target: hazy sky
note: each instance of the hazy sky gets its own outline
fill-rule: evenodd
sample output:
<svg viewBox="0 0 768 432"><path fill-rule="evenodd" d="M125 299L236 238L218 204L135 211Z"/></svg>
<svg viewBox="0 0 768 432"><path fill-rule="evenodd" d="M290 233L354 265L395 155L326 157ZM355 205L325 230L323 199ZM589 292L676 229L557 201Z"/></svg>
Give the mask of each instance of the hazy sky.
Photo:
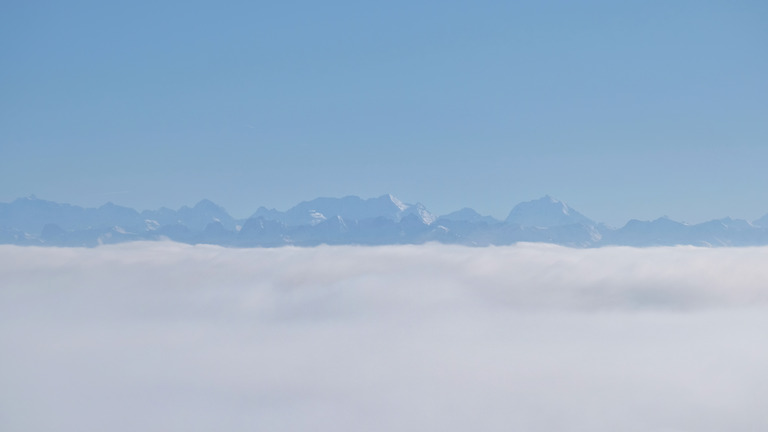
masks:
<svg viewBox="0 0 768 432"><path fill-rule="evenodd" d="M631 218L651 219L664 215L690 222L726 216L754 219L768 212L768 169L768 3L761 1L726 1L361 2L351 1L209 2L3 2L0 17L0 202L28 195L93 207L109 201L142 209L191 204L208 197L242 218L261 205L283 209L314 196L376 196L391 192L406 202L421 201L438 215L466 206L503 218L515 203L548 194L566 201L591 218L619 225Z"/></svg>
<svg viewBox="0 0 768 432"><path fill-rule="evenodd" d="M495 248L471 248L446 245L235 249L156 242L139 242L91 249L0 246L0 429L11 431L214 431L432 431L749 432L768 429L764 403L768 397L767 296L768 248L609 248L577 250L537 243Z"/></svg>

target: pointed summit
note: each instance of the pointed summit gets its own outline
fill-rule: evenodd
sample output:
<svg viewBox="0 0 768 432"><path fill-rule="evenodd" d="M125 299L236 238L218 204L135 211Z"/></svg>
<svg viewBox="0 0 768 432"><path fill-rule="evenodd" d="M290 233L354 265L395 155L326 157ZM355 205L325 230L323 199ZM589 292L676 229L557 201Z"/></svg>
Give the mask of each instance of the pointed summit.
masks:
<svg viewBox="0 0 768 432"><path fill-rule="evenodd" d="M591 220L577 211L571 208L565 203L546 195L540 199L521 203L515 206L506 219L506 222L513 223L523 226L552 227L575 224L594 225L595 223Z"/></svg>
<svg viewBox="0 0 768 432"><path fill-rule="evenodd" d="M197 203L193 208L197 210L207 209L212 210L218 211L222 209L222 207L216 204L210 200L208 199L203 199Z"/></svg>
<svg viewBox="0 0 768 432"><path fill-rule="evenodd" d="M197 203L194 207L183 206L177 212L178 221L192 230L199 231L204 229L210 222L220 222L226 229L233 230L235 227L235 220L228 214L224 208L207 199L203 199Z"/></svg>

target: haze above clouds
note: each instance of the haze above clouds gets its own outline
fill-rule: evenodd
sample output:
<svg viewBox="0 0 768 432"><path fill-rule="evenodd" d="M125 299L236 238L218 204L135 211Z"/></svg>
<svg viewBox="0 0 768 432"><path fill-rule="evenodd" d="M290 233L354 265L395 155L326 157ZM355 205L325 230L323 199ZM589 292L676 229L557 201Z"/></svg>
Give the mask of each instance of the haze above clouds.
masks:
<svg viewBox="0 0 768 432"><path fill-rule="evenodd" d="M113 431L277 430L352 431L431 430L546 431L748 431L768 428L763 403L768 397L768 353L763 332L768 326L768 248L609 248L578 250L540 244L479 248L432 245L413 246L240 249L160 243L131 243L91 249L0 246L0 421L0 430Z"/></svg>

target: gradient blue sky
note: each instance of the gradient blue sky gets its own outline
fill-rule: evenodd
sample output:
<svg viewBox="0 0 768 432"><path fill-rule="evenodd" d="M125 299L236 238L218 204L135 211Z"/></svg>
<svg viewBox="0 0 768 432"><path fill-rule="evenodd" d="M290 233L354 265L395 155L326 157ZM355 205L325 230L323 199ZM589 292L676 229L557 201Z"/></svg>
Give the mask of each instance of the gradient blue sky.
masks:
<svg viewBox="0 0 768 432"><path fill-rule="evenodd" d="M421 201L438 215L466 206L502 218L518 202L550 193L595 219L621 226L629 218L651 219L664 215L691 223L726 216L754 219L768 212L768 1L700 1L372 2L347 1L213 2L4 2L0 9L0 202L28 195L92 207L108 201L137 208L177 207L209 197L238 217L248 216L260 205L281 209L318 196L376 196L390 192L407 202Z"/></svg>

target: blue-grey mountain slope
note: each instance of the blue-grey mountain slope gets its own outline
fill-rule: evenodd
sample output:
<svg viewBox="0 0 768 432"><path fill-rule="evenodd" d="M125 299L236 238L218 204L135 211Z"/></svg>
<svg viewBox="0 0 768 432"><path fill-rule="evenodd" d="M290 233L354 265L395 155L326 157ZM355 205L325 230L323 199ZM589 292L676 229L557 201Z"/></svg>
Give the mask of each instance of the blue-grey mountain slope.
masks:
<svg viewBox="0 0 768 432"><path fill-rule="evenodd" d="M539 199L518 204L510 212L505 221L509 223L514 223L521 226L536 227L555 227L574 224L595 225L595 222L586 217L563 202L557 200L549 196L546 196Z"/></svg>
<svg viewBox="0 0 768 432"><path fill-rule="evenodd" d="M470 208L466 207L461 209L439 217L438 221L464 222L471 223L483 223L490 224L499 223L500 221L490 216L485 216Z"/></svg>
<svg viewBox="0 0 768 432"><path fill-rule="evenodd" d="M768 214L767 214L762 217L752 222L753 225L763 228L768 228Z"/></svg>

